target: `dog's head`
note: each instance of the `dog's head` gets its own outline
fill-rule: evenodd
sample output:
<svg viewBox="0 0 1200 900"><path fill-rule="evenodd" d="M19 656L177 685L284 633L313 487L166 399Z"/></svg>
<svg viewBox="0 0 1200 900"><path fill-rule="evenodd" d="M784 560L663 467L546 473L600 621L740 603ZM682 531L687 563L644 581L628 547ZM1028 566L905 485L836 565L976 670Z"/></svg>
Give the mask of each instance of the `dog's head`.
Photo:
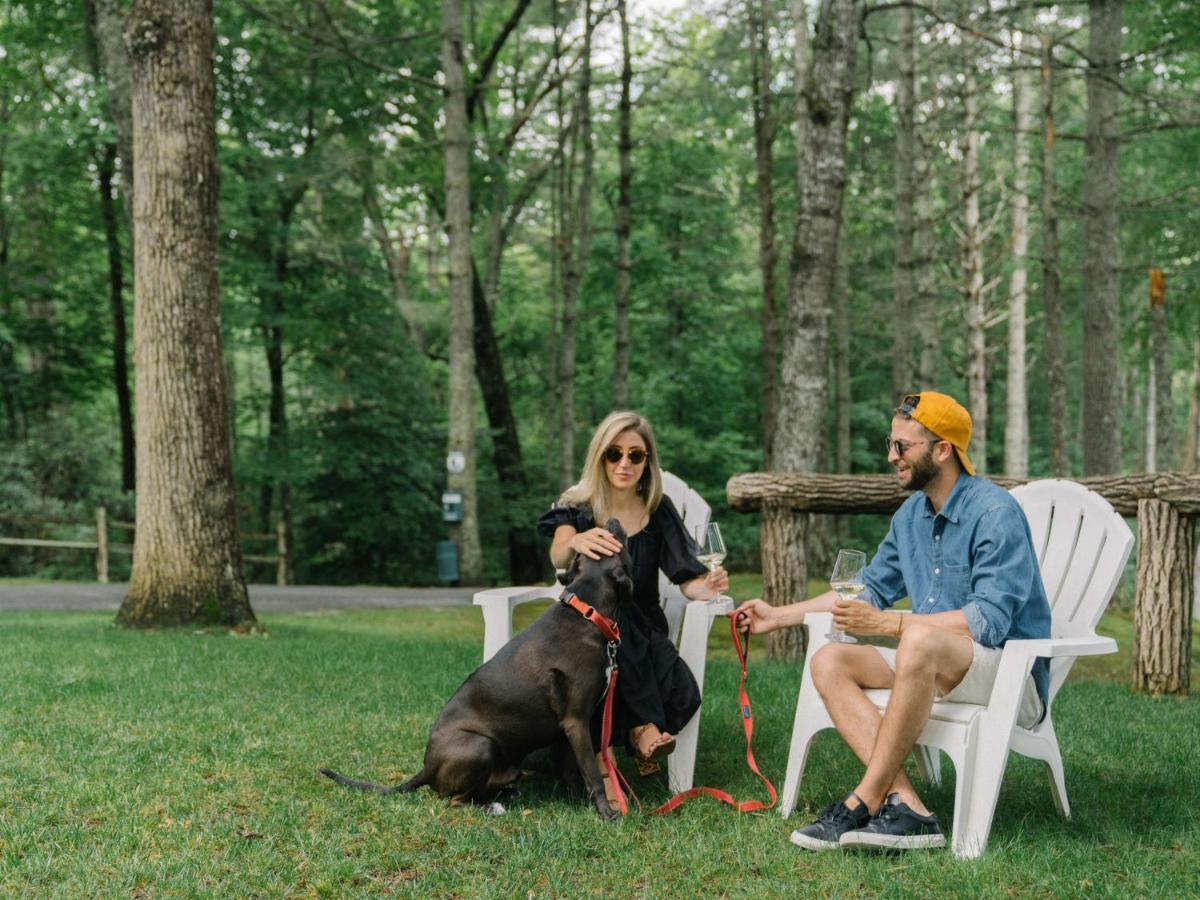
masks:
<svg viewBox="0 0 1200 900"><path fill-rule="evenodd" d="M632 562L627 546L627 535L617 518L610 518L604 527L622 544L621 552L612 556L603 556L595 561L581 554L577 554L565 574L559 578L564 585L586 602L610 616L617 607L626 605L631 602L633 589Z"/></svg>

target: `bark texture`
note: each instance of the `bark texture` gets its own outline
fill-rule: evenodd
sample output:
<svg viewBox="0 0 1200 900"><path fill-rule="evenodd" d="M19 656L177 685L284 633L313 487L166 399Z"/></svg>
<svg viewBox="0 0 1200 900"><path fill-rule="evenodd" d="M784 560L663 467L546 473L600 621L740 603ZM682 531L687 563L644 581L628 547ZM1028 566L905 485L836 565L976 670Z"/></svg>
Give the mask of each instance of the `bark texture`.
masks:
<svg viewBox="0 0 1200 900"><path fill-rule="evenodd" d="M1188 694L1190 680L1190 612L1192 608L1193 580L1191 576L1193 522L1170 504L1160 500L1145 499L1138 502L1139 548L1137 563L1137 595L1134 620L1134 648L1133 689L1152 694Z"/></svg>
<svg viewBox="0 0 1200 900"><path fill-rule="evenodd" d="M981 220L979 195L981 178L979 167L980 135L978 121L978 91L974 41L964 42L966 53L964 61L965 75L963 94L965 144L963 154L963 271L965 290L966 318L968 407L972 420L970 456L979 474L987 471L987 442L988 420L986 319L983 266L983 226Z"/></svg>
<svg viewBox="0 0 1200 900"><path fill-rule="evenodd" d="M617 206L615 214L615 225L617 244L617 269L614 336L613 409L626 409L630 405L629 382L630 348L629 319L629 304L631 277L631 183L632 179L631 98L632 65L626 0L618 0L622 53L621 89L618 113L618 146L619 168Z"/></svg>
<svg viewBox="0 0 1200 900"><path fill-rule="evenodd" d="M1014 477L1025 477L1028 473L1028 419L1026 365L1027 259L1029 240L1028 170L1030 161L1028 142L1033 126L1031 77L1020 54L1022 41L1020 32L1015 32L1013 40L1013 80L1014 140L1011 217L1011 242L1012 268L1009 287L1004 471Z"/></svg>
<svg viewBox="0 0 1200 900"><path fill-rule="evenodd" d="M1042 116L1041 173L1042 271L1045 366L1048 400L1050 474L1061 477L1070 474L1065 448L1066 391L1061 333L1060 286L1056 197L1057 185L1054 150L1055 146L1053 59L1053 43L1050 35L1041 35L1041 74L1040 85Z"/></svg>
<svg viewBox="0 0 1200 900"><path fill-rule="evenodd" d="M445 221L448 238L450 327L449 332L449 424L448 452L462 452L464 460L462 472L448 472L448 488L463 495L463 520L450 529L458 547L460 581L465 584L478 584L482 577L482 555L479 535L477 505L473 384L475 376L474 326L470 237L469 172L470 149L466 107L461 0L442 0L442 59L445 109L444 146Z"/></svg>
<svg viewBox="0 0 1200 900"><path fill-rule="evenodd" d="M813 45L811 76L804 77L804 89L797 92L800 191L792 258L788 311L783 340L783 355L773 456L775 468L793 472L816 472L825 465L825 416L829 400L828 349L832 298L846 179L846 140L863 6L856 0L827 0L821 7ZM806 551L802 544L764 544L782 558L764 562L764 571L772 566L792 565L798 585L807 583ZM783 520L796 515L781 507L765 511L763 533L784 535L802 542L805 525ZM802 652L802 630L789 628L772 645L773 653L794 658ZM765 598L774 605L802 599L805 593L781 595L768 590ZM806 32L796 31L798 75L803 68L801 48L808 42Z"/></svg>
<svg viewBox="0 0 1200 900"><path fill-rule="evenodd" d="M1169 361L1169 346L1168 313L1165 277L1161 270L1151 269L1149 289L1151 331L1150 336L1153 392L1150 398L1155 414L1155 422L1147 471L1154 472L1160 469L1171 469L1174 462L1174 445L1172 379Z"/></svg>
<svg viewBox="0 0 1200 900"><path fill-rule="evenodd" d="M895 232L893 306L891 313L893 331L892 354L892 406L898 405L901 397L913 389L913 319L915 298L914 271L914 197L915 93L913 31L913 11L911 5L898 8L898 77L896 99L895 210Z"/></svg>
<svg viewBox="0 0 1200 900"><path fill-rule="evenodd" d="M217 163L214 131L213 26L211 0L135 0L124 34L132 68L133 153L137 163L133 203L135 258L135 350L137 411L137 523L130 588L117 617L119 624L142 627L202 622L236 625L255 621L245 587L234 493L228 425L228 403L220 333L217 268Z"/></svg>
<svg viewBox="0 0 1200 900"><path fill-rule="evenodd" d="M1118 120L1120 89L1121 0L1089 0L1088 96L1084 204L1085 222L1083 288L1083 466L1085 475L1117 473L1121 467L1120 425L1121 400L1119 380L1113 377L1114 363L1120 359L1119 249L1118 220L1119 184L1118 151L1119 145Z"/></svg>

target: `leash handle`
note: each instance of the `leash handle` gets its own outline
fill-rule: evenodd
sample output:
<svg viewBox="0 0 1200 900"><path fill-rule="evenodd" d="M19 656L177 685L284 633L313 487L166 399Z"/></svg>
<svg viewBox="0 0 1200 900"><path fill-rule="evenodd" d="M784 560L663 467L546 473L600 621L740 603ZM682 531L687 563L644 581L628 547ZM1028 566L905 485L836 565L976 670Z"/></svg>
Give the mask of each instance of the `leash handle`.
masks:
<svg viewBox="0 0 1200 900"><path fill-rule="evenodd" d="M663 815L676 809L688 800L701 795L706 795L732 806L739 812L753 812L772 808L777 802L776 790L770 781L760 770L752 752L753 718L749 697L745 687L750 634L746 634L746 642L744 650L739 636L736 612L729 615L731 636L741 669L739 688L739 699L746 742L746 758L748 766L762 781L766 787L770 800L769 804L758 800L736 801L728 792L709 787L695 787L679 793L650 813L650 815Z"/></svg>

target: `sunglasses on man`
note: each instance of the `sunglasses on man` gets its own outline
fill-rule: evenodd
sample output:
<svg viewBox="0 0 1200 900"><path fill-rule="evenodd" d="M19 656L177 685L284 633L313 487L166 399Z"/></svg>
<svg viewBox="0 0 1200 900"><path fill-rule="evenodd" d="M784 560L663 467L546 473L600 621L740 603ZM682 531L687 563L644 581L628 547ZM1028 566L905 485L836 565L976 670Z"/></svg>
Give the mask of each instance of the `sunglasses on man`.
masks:
<svg viewBox="0 0 1200 900"><path fill-rule="evenodd" d="M639 465L646 461L648 455L647 451L641 448L632 448L626 451L621 448L613 446L608 448L604 453L604 457L609 463L616 464L620 462L622 458L627 456L632 465Z"/></svg>

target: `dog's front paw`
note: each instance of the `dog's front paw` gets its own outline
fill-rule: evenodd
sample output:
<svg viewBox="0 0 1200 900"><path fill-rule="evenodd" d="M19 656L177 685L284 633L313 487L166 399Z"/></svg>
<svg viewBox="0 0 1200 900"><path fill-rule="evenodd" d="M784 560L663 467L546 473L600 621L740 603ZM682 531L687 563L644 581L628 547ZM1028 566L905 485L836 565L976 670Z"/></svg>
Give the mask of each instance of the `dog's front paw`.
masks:
<svg viewBox="0 0 1200 900"><path fill-rule="evenodd" d="M597 810L603 821L610 822L621 818L621 813L610 805L605 798L598 798L597 805Z"/></svg>

